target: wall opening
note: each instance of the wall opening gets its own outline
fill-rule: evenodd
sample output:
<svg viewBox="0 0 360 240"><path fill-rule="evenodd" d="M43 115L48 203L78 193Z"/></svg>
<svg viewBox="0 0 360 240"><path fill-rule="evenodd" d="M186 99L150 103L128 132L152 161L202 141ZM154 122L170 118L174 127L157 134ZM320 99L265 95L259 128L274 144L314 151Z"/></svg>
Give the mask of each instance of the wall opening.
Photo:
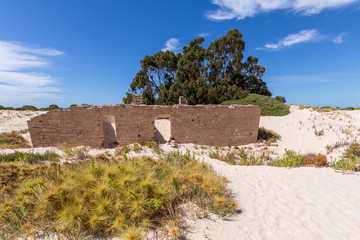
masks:
<svg viewBox="0 0 360 240"><path fill-rule="evenodd" d="M155 129L154 136L154 140L158 143L164 144L165 143L169 141L170 141L171 135L171 123L169 117L161 117L163 118L158 118L154 121Z"/></svg>
<svg viewBox="0 0 360 240"><path fill-rule="evenodd" d="M103 124L104 142L104 146L105 148L109 148L116 147L118 144L116 137L116 131L115 116L113 115L104 115L103 118L102 122Z"/></svg>

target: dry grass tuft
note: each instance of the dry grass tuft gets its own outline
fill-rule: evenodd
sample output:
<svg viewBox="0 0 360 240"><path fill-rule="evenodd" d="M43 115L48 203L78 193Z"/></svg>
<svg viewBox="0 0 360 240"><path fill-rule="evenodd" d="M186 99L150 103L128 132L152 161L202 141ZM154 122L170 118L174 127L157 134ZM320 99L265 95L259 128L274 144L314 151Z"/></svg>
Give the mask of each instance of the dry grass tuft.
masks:
<svg viewBox="0 0 360 240"><path fill-rule="evenodd" d="M14 131L10 132L0 133L0 148L6 148L10 149L19 148L29 148L31 147L21 135L22 134L26 132L27 132L27 130L23 130L21 131Z"/></svg>
<svg viewBox="0 0 360 240"><path fill-rule="evenodd" d="M0 207L0 236L24 237L25 236L34 237L37 233L45 231L60 237L83 239L88 238L121 236L125 239L141 239L146 231L152 229L167 229L167 236L177 240L181 235L180 220L176 213L177 206L190 201L203 209L224 216L234 213L237 207L232 195L227 189L227 180L215 174L209 165L198 161L189 153L172 152L155 159L144 157L131 159L119 157L108 162L104 161L103 156L97 160L85 161L71 164L61 165L54 162L48 166L44 165L39 166L22 163L9 175L4 174L2 181L4 186L15 179L16 184L12 185L10 193L6 195L6 200ZM18 172L28 172L32 177L24 177ZM5 168L12 169L15 165L4 163Z"/></svg>

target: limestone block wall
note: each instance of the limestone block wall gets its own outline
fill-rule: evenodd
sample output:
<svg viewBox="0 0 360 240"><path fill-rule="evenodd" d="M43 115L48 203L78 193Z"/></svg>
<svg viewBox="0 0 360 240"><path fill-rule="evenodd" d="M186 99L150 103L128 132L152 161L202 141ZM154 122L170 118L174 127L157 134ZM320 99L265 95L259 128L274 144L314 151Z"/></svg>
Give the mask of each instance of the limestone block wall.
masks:
<svg viewBox="0 0 360 240"><path fill-rule="evenodd" d="M230 106L208 105L201 105L193 106L185 105L163 106L131 105L122 105L88 106L90 105L73 107L68 110L55 110L33 118L28 123L32 142L34 147L45 147L49 146L64 147L89 146L93 147L122 145L154 140L156 130L154 123L156 119L169 119L171 123L171 136L176 142L218 146L241 145L256 142L261 110L258 106L248 106L234 105Z"/></svg>

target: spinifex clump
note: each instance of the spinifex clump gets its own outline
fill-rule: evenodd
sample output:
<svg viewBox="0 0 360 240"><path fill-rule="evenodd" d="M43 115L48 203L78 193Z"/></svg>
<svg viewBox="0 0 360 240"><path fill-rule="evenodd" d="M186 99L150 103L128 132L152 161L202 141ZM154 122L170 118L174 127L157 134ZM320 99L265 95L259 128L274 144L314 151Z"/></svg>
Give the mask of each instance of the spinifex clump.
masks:
<svg viewBox="0 0 360 240"><path fill-rule="evenodd" d="M64 236L121 236L131 239L139 239L146 230L159 228L167 229L163 227L178 221L177 206L187 202L191 202L206 210L222 215L227 215L232 213L238 208L226 186L226 179L215 174L209 165L201 163L193 158L190 153L184 154L173 152L156 159L146 157L136 158L120 158L107 162L94 160L73 164L61 165L54 163L47 167L47 171L43 171L36 178L26 182L16 188L16 191L1 204L0 234L13 237L33 235L44 230L48 233Z"/></svg>

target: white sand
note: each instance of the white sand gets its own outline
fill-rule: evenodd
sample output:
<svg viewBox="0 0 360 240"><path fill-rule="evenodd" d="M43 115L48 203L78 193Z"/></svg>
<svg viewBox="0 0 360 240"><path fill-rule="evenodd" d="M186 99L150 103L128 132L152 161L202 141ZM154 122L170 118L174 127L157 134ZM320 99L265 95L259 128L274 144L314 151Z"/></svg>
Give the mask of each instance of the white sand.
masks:
<svg viewBox="0 0 360 240"><path fill-rule="evenodd" d="M206 239L218 240L245 239L272 239L276 240L301 239L360 239L360 174L345 175L328 168L295 168L291 169L262 166L254 167L232 166L225 163L208 157L206 149L197 149L193 144L181 145L180 150L190 149L196 152L200 159L211 164L216 172L227 177L230 181L229 187L235 195L242 213L224 220L210 214L208 219L188 220L190 228L187 238L195 240ZM307 109L301 110L292 105L290 115L282 117L261 117L260 125L279 133L282 138L278 147L268 147L277 154L285 153L285 148L301 152L326 153L326 146L341 141L351 142L359 136L360 122L360 111L344 111L324 113L320 113ZM16 113L4 114L0 115L0 131L26 128L26 121L30 115L20 115ZM344 146L327 155L329 159L336 160L343 152ZM90 149L89 153L93 155L104 152L104 150ZM166 151L175 150L171 146L163 144L162 148ZM53 148L37 148L31 150L36 151L54 150ZM316 136L315 131L324 131L324 136ZM8 119L11 114L17 119ZM252 147L257 151L253 143L247 147ZM151 151L146 151L146 154L152 155ZM2 119L7 115L7 121ZM0 150L8 152L13 150ZM108 151L113 154L113 149Z"/></svg>
<svg viewBox="0 0 360 240"><path fill-rule="evenodd" d="M279 153L284 153L285 149L292 150L303 153L321 153L326 154L326 145L332 145L338 142L348 142L350 143L358 139L360 135L360 111L342 111L324 112L320 113L309 109L304 109L300 110L297 106L291 106L291 112L289 115L281 117L261 117L260 125L281 135L281 141L278 142L279 147L273 149ZM316 136L315 131L319 132L323 131L324 135L322 136ZM339 153L334 155L329 155L330 158L338 157L340 154Z"/></svg>
<svg viewBox="0 0 360 240"><path fill-rule="evenodd" d="M224 239L229 240L234 239L269 239L279 240L300 239L315 239L359 239L360 233L360 175L344 175L336 173L332 169L300 168L289 169L263 166L256 167L230 166L220 161L207 159L206 161L211 163L216 171L227 177L230 181L230 188L236 194L242 213L226 220L219 219L215 217L208 219L201 219L189 224L193 226L192 233L188 234L188 239Z"/></svg>
<svg viewBox="0 0 360 240"><path fill-rule="evenodd" d="M36 116L46 113L47 112L41 111L16 111L0 110L0 133L5 132L10 132L14 130L16 131L26 129L28 128L27 121Z"/></svg>

